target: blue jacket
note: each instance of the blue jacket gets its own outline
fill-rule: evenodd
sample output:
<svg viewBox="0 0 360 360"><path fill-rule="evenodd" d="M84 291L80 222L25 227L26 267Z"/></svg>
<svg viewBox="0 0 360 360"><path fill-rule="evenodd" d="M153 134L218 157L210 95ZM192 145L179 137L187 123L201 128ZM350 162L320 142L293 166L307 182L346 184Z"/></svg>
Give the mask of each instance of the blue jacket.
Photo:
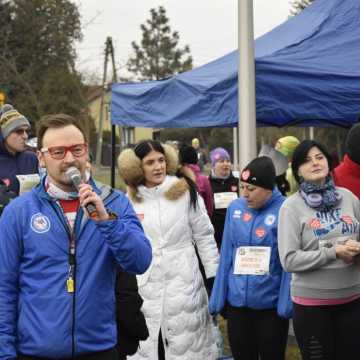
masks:
<svg viewBox="0 0 360 360"><path fill-rule="evenodd" d="M269 309L277 307L278 297L282 273L282 269L278 255L277 234L278 215L280 207L285 199L280 193L276 187L270 199L265 204L262 208L257 210L248 208L244 198L240 198L233 201L230 205L227 211L220 255L220 262L214 284L209 304L210 313L215 314L220 312L224 307L226 302L235 307L248 307L254 309ZM236 251L239 246L270 246L271 250L269 275L234 275L234 266Z"/></svg>
<svg viewBox="0 0 360 360"><path fill-rule="evenodd" d="M133 209L125 195L107 188L101 190L92 182L95 191L105 197L103 201L106 207L117 214L117 219L98 222L88 220L79 209L75 223L74 230L76 245L75 293L68 293L66 285L69 272L69 231L61 208L46 194L43 182L29 192L13 200L5 210L0 220L0 360L14 359L18 353L32 356L50 358L70 358L75 355L106 350L116 346L115 285L116 270L118 265L125 271L141 274L146 271L152 259L151 246Z"/></svg>
<svg viewBox="0 0 360 360"><path fill-rule="evenodd" d="M38 161L35 153L30 151L26 151L13 155L9 153L5 146L3 137L0 132L0 179L2 179L8 187L18 195L19 193L19 183L15 175L21 175L34 174L38 173Z"/></svg>

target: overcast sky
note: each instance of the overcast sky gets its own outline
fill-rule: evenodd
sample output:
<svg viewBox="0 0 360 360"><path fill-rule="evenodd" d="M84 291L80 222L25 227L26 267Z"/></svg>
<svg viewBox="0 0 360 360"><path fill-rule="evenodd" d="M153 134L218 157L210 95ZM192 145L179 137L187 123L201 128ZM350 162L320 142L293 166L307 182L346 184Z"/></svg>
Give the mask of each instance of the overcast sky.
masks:
<svg viewBox="0 0 360 360"><path fill-rule="evenodd" d="M107 36L112 36L115 49L115 60L120 75L127 75L123 67L132 53L131 41L135 41L139 43L141 38L140 24L144 23L150 16L149 9L160 6L165 6L170 22L171 30L180 32L180 45L189 45L193 59L194 66L199 66L217 58L237 48L237 0L74 0L79 6L82 19L84 40L77 46L78 58L77 68L81 71L90 74L96 74L98 78L102 78L104 55L104 44ZM254 28L255 38L269 31L287 19L290 9L289 0L253 0L254 6Z"/></svg>

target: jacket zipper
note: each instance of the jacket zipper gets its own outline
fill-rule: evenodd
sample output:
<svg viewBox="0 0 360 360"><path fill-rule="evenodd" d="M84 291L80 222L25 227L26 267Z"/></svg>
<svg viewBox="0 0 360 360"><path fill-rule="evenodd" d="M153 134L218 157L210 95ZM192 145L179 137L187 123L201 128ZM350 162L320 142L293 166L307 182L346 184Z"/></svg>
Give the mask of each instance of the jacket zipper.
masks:
<svg viewBox="0 0 360 360"><path fill-rule="evenodd" d="M251 225L251 229L249 239L249 246L253 245L252 244L252 238L253 230L255 222L257 215L253 214L252 213L253 217L253 221ZM249 275L246 275L246 287L245 300L245 304L247 308L248 306L248 289Z"/></svg>
<svg viewBox="0 0 360 360"><path fill-rule="evenodd" d="M53 202L51 202L51 206L52 206L55 212L60 219L63 225L68 236L69 244L69 252L68 256L69 266L70 267L69 272L69 276L71 276L73 280L73 287L72 298L73 296L72 303L72 313L71 342L72 342L71 347L71 359L75 359L75 323L76 317L75 319L76 295L76 243L74 231L72 231L68 222L60 205L58 210ZM74 230L76 224L77 216L76 216L74 224ZM60 210L61 216L59 215L59 210Z"/></svg>

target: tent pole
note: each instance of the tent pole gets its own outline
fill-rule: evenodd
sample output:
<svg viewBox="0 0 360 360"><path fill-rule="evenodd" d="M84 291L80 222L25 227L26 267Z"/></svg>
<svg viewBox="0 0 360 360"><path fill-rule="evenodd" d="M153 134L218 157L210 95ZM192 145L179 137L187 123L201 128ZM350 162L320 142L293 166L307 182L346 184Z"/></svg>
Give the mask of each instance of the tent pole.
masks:
<svg viewBox="0 0 360 360"><path fill-rule="evenodd" d="M253 0L238 0L238 45L239 57L238 80L238 111L239 117L238 121L239 135L239 172L251 160L256 156L256 110L255 87L255 73L254 50L253 19Z"/></svg>
<svg viewBox="0 0 360 360"><path fill-rule="evenodd" d="M235 127L233 129L233 162L234 170L238 170L238 162L239 164L238 157L238 129L239 128Z"/></svg>

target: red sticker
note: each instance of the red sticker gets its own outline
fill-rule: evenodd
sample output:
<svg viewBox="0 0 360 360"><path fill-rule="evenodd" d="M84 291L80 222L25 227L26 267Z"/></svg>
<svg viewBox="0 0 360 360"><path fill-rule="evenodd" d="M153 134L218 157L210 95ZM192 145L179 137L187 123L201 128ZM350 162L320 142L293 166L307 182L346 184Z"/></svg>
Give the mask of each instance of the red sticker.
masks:
<svg viewBox="0 0 360 360"><path fill-rule="evenodd" d="M138 219L141 221L145 220L144 219L144 214L142 213L138 213L140 214L137 214Z"/></svg>
<svg viewBox="0 0 360 360"><path fill-rule="evenodd" d="M341 220L347 224L349 225L353 224L353 221L351 217L347 215L343 215L345 216L342 216Z"/></svg>
<svg viewBox="0 0 360 360"><path fill-rule="evenodd" d="M321 224L320 220L315 218L316 219L311 219L309 223L311 229L317 229L321 228Z"/></svg>
<svg viewBox="0 0 360 360"><path fill-rule="evenodd" d="M237 192L237 186L231 186L231 191L233 192Z"/></svg>
<svg viewBox="0 0 360 360"><path fill-rule="evenodd" d="M248 170L246 170L242 172L242 179L246 181L250 176L250 171Z"/></svg>
<svg viewBox="0 0 360 360"><path fill-rule="evenodd" d="M259 237L261 238L265 236L266 232L264 228L258 228L255 230L255 234Z"/></svg>
<svg viewBox="0 0 360 360"><path fill-rule="evenodd" d="M252 216L250 213L244 213L243 218L244 221L247 222L251 220Z"/></svg>

